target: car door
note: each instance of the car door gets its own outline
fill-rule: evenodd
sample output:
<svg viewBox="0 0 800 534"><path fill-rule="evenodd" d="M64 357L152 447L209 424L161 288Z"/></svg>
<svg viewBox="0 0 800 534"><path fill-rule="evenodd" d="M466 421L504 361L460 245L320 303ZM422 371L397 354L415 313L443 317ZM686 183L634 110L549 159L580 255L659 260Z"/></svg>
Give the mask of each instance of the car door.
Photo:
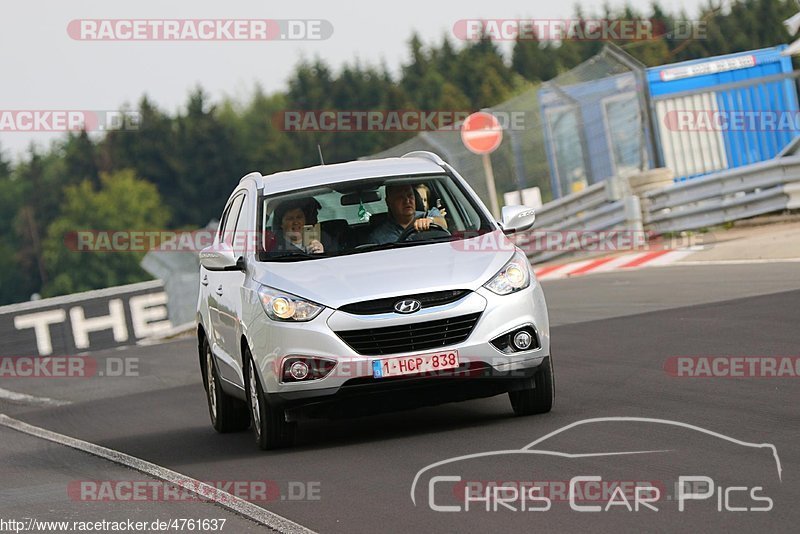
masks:
<svg viewBox="0 0 800 534"><path fill-rule="evenodd" d="M218 281L215 272L207 269L201 265L200 268L200 299L204 304L207 311L206 323L205 325L212 351L216 352L219 345L220 335L218 329L219 326L217 296L215 291ZM222 236L227 218L231 208L232 202L229 201L223 210L218 229L214 241L213 246L222 240Z"/></svg>
<svg viewBox="0 0 800 534"><path fill-rule="evenodd" d="M205 271L200 279L208 296L209 316L215 344L215 352L219 358L227 359L229 354L225 337L226 313L222 299L224 292L224 271ZM232 244L235 226L244 197L241 193L232 197L223 216L217 239L219 243Z"/></svg>
<svg viewBox="0 0 800 534"><path fill-rule="evenodd" d="M242 311L242 287L245 281L246 273L238 270L216 272L218 282L217 293L218 313L223 349L230 358L229 366L226 370L222 365L223 378L239 384L242 367L239 342L240 336L240 322ZM230 224L226 224L226 230L230 228L229 234L225 236L226 242L231 245L234 250L234 258L245 257L248 240L248 236L252 235L252 221L254 214L251 195L244 191L234 202L229 218Z"/></svg>

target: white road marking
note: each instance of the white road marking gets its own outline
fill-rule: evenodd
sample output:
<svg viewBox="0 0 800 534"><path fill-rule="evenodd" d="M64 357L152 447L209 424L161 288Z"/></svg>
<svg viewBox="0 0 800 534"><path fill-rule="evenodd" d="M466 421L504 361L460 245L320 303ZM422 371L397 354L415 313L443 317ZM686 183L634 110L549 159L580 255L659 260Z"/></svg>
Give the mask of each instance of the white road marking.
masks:
<svg viewBox="0 0 800 534"><path fill-rule="evenodd" d="M630 253L617 256L610 260L599 264L587 270L575 274L571 274L605 258L596 258L589 260L582 260L564 264L553 268L546 266L539 269L547 269L545 273L536 277L540 280L552 280L566 278L573 276L583 276L592 274L624 270L631 270L649 267L673 265L695 252L688 249L675 249L654 257L634 266L627 265L655 252L649 251ZM681 262L680 265L684 265L698 262Z"/></svg>
<svg viewBox="0 0 800 534"><path fill-rule="evenodd" d="M616 258L595 268L587 274L594 273L608 272L618 270L622 266L638 259L646 254L646 253L637 253L624 255Z"/></svg>
<svg viewBox="0 0 800 534"><path fill-rule="evenodd" d="M194 494L205 500L212 501L221 506L278 532L284 534L316 534L312 530L224 491L174 471L130 455L92 443L34 426L0 413L0 425L46 440L82 451L138 471L174 485Z"/></svg>
<svg viewBox="0 0 800 534"><path fill-rule="evenodd" d="M575 262L561 265L556 269L554 269L542 275L536 276L540 280L545 280L562 278L567 277L569 273L589 264L593 260L582 260Z"/></svg>
<svg viewBox="0 0 800 534"><path fill-rule="evenodd" d="M800 263L800 258L786 258L764 259L757 259L725 260L705 260L683 261L679 265L736 265L757 264L780 263Z"/></svg>
<svg viewBox="0 0 800 534"><path fill-rule="evenodd" d="M0 399L8 400L14 402L20 402L30 404L49 406L62 406L70 404L72 402L53 399L46 397L40 397L16 392L0 388Z"/></svg>
<svg viewBox="0 0 800 534"><path fill-rule="evenodd" d="M662 256L656 258L645 264L647 266L657 266L670 265L680 261L684 258L693 254L695 251L687 249L681 250L674 250Z"/></svg>

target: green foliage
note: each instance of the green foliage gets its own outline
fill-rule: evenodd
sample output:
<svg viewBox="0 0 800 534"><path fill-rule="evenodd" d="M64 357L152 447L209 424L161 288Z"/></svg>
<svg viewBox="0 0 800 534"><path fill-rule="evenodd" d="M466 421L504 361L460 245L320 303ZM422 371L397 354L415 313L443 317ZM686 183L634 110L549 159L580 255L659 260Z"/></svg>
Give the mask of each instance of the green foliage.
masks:
<svg viewBox="0 0 800 534"><path fill-rule="evenodd" d="M0 149L0 303L8 303L27 299L37 288L34 278L27 270L22 269L18 249L20 240L14 231L15 222L18 210L23 201L23 191L19 181L13 179L10 163L5 159Z"/></svg>
<svg viewBox="0 0 800 534"><path fill-rule="evenodd" d="M559 63L553 46L549 43L542 44L536 39L530 40L517 40L513 49L511 66L513 70L527 79L534 82L550 80L558 74L559 68Z"/></svg>
<svg viewBox="0 0 800 534"><path fill-rule="evenodd" d="M85 131L81 131L78 135L70 133L63 147L64 177L68 179L70 184L88 181L94 185L99 185L99 173L96 148Z"/></svg>
<svg viewBox="0 0 800 534"><path fill-rule="evenodd" d="M133 171L125 170L100 176L100 188L95 188L89 180L66 187L60 200L62 204L60 216L50 224L43 245L43 256L46 271L54 276L45 283L42 296L50 296L147 280L149 276L138 266L144 252L96 251L77 251L66 245L78 230L112 231L148 230L165 228L169 216L154 185L136 177Z"/></svg>

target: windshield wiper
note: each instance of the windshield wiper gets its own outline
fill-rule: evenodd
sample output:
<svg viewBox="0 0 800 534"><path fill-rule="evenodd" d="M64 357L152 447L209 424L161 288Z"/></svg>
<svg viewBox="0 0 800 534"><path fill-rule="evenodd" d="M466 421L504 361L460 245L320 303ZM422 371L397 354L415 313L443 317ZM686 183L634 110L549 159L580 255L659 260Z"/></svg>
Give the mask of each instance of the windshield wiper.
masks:
<svg viewBox="0 0 800 534"><path fill-rule="evenodd" d="M313 254L300 251L293 251L273 256L269 255L264 259L267 261L301 261L309 259L314 259L324 257L328 257L328 255L323 253L313 253Z"/></svg>
<svg viewBox="0 0 800 534"><path fill-rule="evenodd" d="M447 235L449 236L444 236L433 238L421 240L412 241L411 243L421 244L436 243L454 241L459 239L458 237L451 235Z"/></svg>
<svg viewBox="0 0 800 534"><path fill-rule="evenodd" d="M367 244L336 254L336 256L350 255L363 252L367 252L397 248L401 248L419 245L451 241L454 240L453 236L448 236L444 237L430 239L410 241L392 242L381 244Z"/></svg>
<svg viewBox="0 0 800 534"><path fill-rule="evenodd" d="M335 255L337 256L350 255L365 252L390 249L395 248L400 248L414 244L411 242L388 242L390 243L376 244L366 244L347 250L341 252Z"/></svg>

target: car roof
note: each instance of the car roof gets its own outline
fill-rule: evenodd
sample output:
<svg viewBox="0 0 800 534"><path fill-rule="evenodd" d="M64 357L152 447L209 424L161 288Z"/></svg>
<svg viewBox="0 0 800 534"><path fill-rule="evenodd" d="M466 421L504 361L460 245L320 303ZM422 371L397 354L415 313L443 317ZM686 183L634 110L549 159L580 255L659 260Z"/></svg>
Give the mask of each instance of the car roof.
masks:
<svg viewBox="0 0 800 534"><path fill-rule="evenodd" d="M343 163L317 166L295 170L279 172L256 179L259 188L263 188L264 194L271 194L343 182L394 176L420 175L440 173L444 172L444 168L432 160L424 157L406 157L399 158L389 158L355 161Z"/></svg>

